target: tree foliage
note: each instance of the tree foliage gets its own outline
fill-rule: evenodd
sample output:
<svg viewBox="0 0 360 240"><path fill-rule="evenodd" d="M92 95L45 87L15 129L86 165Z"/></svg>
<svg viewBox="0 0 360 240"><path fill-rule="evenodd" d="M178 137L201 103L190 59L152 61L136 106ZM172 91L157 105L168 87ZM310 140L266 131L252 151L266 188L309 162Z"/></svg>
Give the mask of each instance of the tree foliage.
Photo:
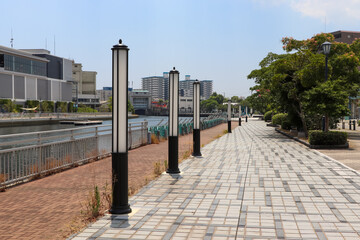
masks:
<svg viewBox="0 0 360 240"><path fill-rule="evenodd" d="M134 113L135 111L133 106L130 101L129 99L128 102L128 112ZM112 97L113 96L109 97L108 101L106 102L108 102L108 106L110 110L111 113L112 111Z"/></svg>
<svg viewBox="0 0 360 240"><path fill-rule="evenodd" d="M263 113L270 110L274 110L278 112L287 112L289 118L296 127L303 128L307 134L308 127L312 128L313 125L309 124L313 119L319 119L323 115L333 119L341 117L348 113L347 106L349 96L357 96L360 82L359 66L360 48L360 40L358 39L351 44L340 43L334 42L334 35L322 33L305 40L298 40L286 37L282 39L283 47L287 54L279 54L269 53L260 63L260 69L253 70L248 76L249 79L255 80L255 86L250 89L256 92L247 98L253 107ZM321 44L326 41L332 42L331 50L328 59L328 81L325 83L325 55L321 53Z"/></svg>

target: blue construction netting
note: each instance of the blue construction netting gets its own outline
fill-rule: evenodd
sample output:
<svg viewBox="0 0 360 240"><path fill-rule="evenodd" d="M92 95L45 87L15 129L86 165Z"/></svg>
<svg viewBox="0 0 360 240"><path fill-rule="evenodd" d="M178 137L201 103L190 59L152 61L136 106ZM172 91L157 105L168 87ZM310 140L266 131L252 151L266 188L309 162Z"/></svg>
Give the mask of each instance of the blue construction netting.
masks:
<svg viewBox="0 0 360 240"><path fill-rule="evenodd" d="M149 127L148 131L152 134L156 135L160 138L167 138L168 134L168 126L166 123L165 125ZM227 121L223 118L216 118L218 119L204 120L200 122L200 126L201 130L207 129L218 125ZM193 122L189 122L187 123L180 123L179 126L179 135L185 135L193 132Z"/></svg>

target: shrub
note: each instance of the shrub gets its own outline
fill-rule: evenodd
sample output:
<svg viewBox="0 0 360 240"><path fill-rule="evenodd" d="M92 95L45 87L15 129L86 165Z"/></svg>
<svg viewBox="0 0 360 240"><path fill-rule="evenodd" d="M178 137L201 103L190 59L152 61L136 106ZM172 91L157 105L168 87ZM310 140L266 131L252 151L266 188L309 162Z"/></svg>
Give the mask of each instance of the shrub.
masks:
<svg viewBox="0 0 360 240"><path fill-rule="evenodd" d="M283 121L287 118L287 114L285 113L277 113L279 114L275 114L272 118L272 124L274 124L281 125Z"/></svg>
<svg viewBox="0 0 360 240"><path fill-rule="evenodd" d="M78 113L91 113L98 112L98 111L90 107L83 106L79 106L77 110Z"/></svg>
<svg viewBox="0 0 360 240"><path fill-rule="evenodd" d="M285 120L284 118L281 124L281 128L285 130L290 130L291 128L291 123L289 119L285 118Z"/></svg>
<svg viewBox="0 0 360 240"><path fill-rule="evenodd" d="M54 112L54 102L52 101L41 101L40 106L41 104L41 111L44 112Z"/></svg>
<svg viewBox="0 0 360 240"><path fill-rule="evenodd" d="M264 119L267 123L267 121L271 121L272 120L273 112L274 111L269 111L265 113L264 115Z"/></svg>
<svg viewBox="0 0 360 240"><path fill-rule="evenodd" d="M314 131L309 131L309 143L312 145L342 145L347 143L347 134L346 132L342 132L332 131L325 132L318 130L312 130Z"/></svg>
<svg viewBox="0 0 360 240"><path fill-rule="evenodd" d="M360 126L360 120L358 120L358 126Z"/></svg>

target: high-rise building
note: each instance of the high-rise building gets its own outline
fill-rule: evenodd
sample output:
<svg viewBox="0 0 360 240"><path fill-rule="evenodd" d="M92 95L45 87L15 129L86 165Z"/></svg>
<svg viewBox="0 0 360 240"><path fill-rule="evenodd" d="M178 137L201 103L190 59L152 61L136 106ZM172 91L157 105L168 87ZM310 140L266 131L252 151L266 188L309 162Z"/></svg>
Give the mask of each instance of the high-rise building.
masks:
<svg viewBox="0 0 360 240"><path fill-rule="evenodd" d="M185 78L185 80L179 82L180 96L185 97L193 97L193 85L195 81L190 79L190 75L186 75Z"/></svg>
<svg viewBox="0 0 360 240"><path fill-rule="evenodd" d="M169 73L164 71L163 76L156 76L146 77L142 78L142 89L148 91L154 100L158 99L169 100ZM193 85L196 80L192 79L190 75L185 75L185 80L179 81L179 95L182 97L193 97ZM200 88L201 92L200 94L202 99L209 99L213 91L213 80L201 80L200 83Z"/></svg>
<svg viewBox="0 0 360 240"><path fill-rule="evenodd" d="M154 76L146 77L142 78L142 89L148 91L153 99L157 99L168 100L168 94L169 88L168 77L169 73L164 71L163 76Z"/></svg>
<svg viewBox="0 0 360 240"><path fill-rule="evenodd" d="M193 97L193 85L195 81L195 79L191 79L190 76L191 75L185 75L185 80L180 81L179 86L179 92L180 96L185 97ZM200 94L201 98L206 100L206 99L210 98L211 95L213 91L213 81L211 80L201 80L200 83Z"/></svg>
<svg viewBox="0 0 360 240"><path fill-rule="evenodd" d="M201 81L200 82L200 93L201 97L203 97L205 99L209 99L213 92L213 80L203 80Z"/></svg>

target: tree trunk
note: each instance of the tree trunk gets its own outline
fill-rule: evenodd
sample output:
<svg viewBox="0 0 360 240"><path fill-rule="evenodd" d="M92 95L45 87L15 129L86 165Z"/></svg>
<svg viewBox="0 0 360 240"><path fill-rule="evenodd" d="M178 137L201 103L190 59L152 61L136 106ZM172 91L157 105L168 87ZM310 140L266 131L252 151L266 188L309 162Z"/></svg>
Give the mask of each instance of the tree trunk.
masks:
<svg viewBox="0 0 360 240"><path fill-rule="evenodd" d="M328 114L325 114L325 132L328 132L329 130L329 118Z"/></svg>
<svg viewBox="0 0 360 240"><path fill-rule="evenodd" d="M302 106L300 102L298 102L299 106L299 111L293 103L293 107L297 110L296 111L299 115L301 119L303 127L305 134L306 137L308 137L308 130L306 124L305 115L303 111L302 110Z"/></svg>

